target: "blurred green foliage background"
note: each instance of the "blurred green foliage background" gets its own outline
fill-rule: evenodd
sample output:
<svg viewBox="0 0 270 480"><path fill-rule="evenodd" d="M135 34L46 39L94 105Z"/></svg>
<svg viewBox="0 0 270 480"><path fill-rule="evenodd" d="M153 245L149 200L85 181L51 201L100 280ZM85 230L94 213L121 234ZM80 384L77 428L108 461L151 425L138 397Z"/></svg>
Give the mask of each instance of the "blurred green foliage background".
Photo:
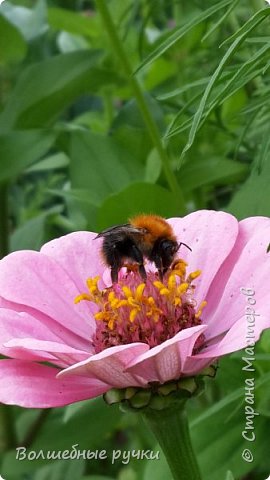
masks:
<svg viewBox="0 0 270 480"><path fill-rule="evenodd" d="M125 221L130 215L140 212L155 212L166 217L183 215L191 211L204 208L229 211L239 218L256 215L269 215L270 149L270 36L269 27L270 9L263 0L186 1L182 0L37 0L5 0L0 7L0 255L19 249L37 249L49 239L77 230L98 230ZM0 474L8 480L82 479L87 480L132 480L171 479L165 461L132 460L128 463L105 461L15 461L15 447L20 444L35 450L66 450L78 443L81 449L106 449L110 456L113 449L159 449L139 418L105 406L101 398L62 409L44 412L2 407L0 430L1 463ZM222 360L216 382L209 384L207 392L190 404L191 433L205 480L234 479L258 480L267 478L270 471L269 444L270 418L270 337L265 334L257 349L256 366L256 406L261 416L256 420L256 440L253 445L254 461L248 464L242 460L243 440L243 378L241 353Z"/></svg>

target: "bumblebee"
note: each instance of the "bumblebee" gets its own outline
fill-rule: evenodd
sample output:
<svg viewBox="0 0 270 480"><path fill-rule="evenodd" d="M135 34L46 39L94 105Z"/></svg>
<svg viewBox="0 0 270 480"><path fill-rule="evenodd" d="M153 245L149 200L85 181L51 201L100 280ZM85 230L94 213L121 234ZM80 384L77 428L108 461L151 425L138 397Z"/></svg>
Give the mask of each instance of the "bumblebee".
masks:
<svg viewBox="0 0 270 480"><path fill-rule="evenodd" d="M119 270L124 266L127 261L138 266L138 270L143 280L146 280L146 273L144 265L144 258L154 263L158 271L161 280L171 265L180 246L184 245L191 250L190 247L182 242L178 243L176 237L170 224L162 217L155 215L143 215L132 217L127 224L113 226L99 233L96 238L103 238L102 251L102 255L106 264L110 267L112 283L117 283Z"/></svg>

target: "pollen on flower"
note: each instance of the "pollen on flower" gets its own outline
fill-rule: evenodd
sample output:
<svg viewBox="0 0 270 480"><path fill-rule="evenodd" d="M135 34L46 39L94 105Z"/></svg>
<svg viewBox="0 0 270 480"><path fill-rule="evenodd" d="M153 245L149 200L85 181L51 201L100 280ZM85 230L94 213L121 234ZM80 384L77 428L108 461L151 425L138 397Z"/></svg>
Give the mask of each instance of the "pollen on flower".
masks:
<svg viewBox="0 0 270 480"><path fill-rule="evenodd" d="M181 330L201 324L201 318L202 311L206 304L204 300L196 311L197 303L194 296L195 292L195 286L192 282L201 274L200 270L186 274L187 263L182 260L178 259L164 277L163 281L158 280L157 273L148 272L146 281L142 283L140 274L133 269L122 275L117 283L108 288L100 290L98 286L99 277L89 278L86 282L89 292L80 294L74 299L75 303L85 300L90 301L98 307L98 311L94 315L96 322L96 332L93 343L96 353L112 346L138 342L147 343L151 348L171 338ZM195 344L194 350L198 351L204 342L204 337L202 333Z"/></svg>

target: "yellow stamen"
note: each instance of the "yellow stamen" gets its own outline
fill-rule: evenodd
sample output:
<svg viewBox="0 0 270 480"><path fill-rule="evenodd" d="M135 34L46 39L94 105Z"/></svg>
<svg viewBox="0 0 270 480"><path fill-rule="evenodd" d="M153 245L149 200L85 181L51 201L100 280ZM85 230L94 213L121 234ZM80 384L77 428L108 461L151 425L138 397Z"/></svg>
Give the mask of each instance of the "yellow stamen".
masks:
<svg viewBox="0 0 270 480"><path fill-rule="evenodd" d="M126 297L126 298L133 297L133 294L130 288L126 286L123 286L122 289L123 292Z"/></svg>
<svg viewBox="0 0 270 480"><path fill-rule="evenodd" d="M202 312L202 311L207 304L207 301L202 301L199 308L198 312L195 314L195 318L199 318L201 316Z"/></svg>
<svg viewBox="0 0 270 480"><path fill-rule="evenodd" d="M168 296L170 294L170 290L167 288L165 287L161 289L160 292L161 295L164 295Z"/></svg>
<svg viewBox="0 0 270 480"><path fill-rule="evenodd" d="M74 304L77 304L81 302L82 300L93 301L93 297L91 295L84 293L77 295L74 300Z"/></svg>
<svg viewBox="0 0 270 480"><path fill-rule="evenodd" d="M89 292L94 295L95 294L100 292L97 285L99 280L100 280L100 276L96 276L96 277L86 279L88 280L86 281Z"/></svg>
<svg viewBox="0 0 270 480"><path fill-rule="evenodd" d="M196 270L198 271L195 271L189 274L187 279L187 283L188 281L189 283L201 275L201 270Z"/></svg>
<svg viewBox="0 0 270 480"><path fill-rule="evenodd" d="M177 288L177 292L179 295L185 293L189 287L189 284L187 283L184 283L180 284Z"/></svg>
<svg viewBox="0 0 270 480"><path fill-rule="evenodd" d="M145 288L145 283L141 283L136 289L135 296L135 298L140 299L141 299Z"/></svg>
<svg viewBox="0 0 270 480"><path fill-rule="evenodd" d="M180 259L173 265L172 273L173 273L181 278L184 278L186 275L186 268L188 265L184 260Z"/></svg>
<svg viewBox="0 0 270 480"><path fill-rule="evenodd" d="M135 308L131 310L129 318L131 323L133 323L137 315L139 310Z"/></svg>
<svg viewBox="0 0 270 480"><path fill-rule="evenodd" d="M176 285L176 278L174 274L172 274L169 276L168 283L168 289L171 291L175 289Z"/></svg>

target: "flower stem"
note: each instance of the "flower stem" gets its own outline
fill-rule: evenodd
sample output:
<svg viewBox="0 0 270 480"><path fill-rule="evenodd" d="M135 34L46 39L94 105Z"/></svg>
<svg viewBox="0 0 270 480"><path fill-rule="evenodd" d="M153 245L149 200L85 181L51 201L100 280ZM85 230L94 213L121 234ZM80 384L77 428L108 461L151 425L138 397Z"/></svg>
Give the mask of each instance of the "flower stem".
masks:
<svg viewBox="0 0 270 480"><path fill-rule="evenodd" d="M152 139L153 144L157 151L161 160L163 166L163 170L172 193L174 193L177 203L181 213L184 213L186 209L183 194L172 169L170 163L167 153L163 146L160 136L160 134L146 101L140 85L137 79L133 74L132 68L129 60L114 24L107 4L107 0L96 0L96 4L102 19L114 51L117 54L126 75L129 80L131 86L139 108L149 134Z"/></svg>
<svg viewBox="0 0 270 480"><path fill-rule="evenodd" d="M142 413L145 421L156 437L164 453L173 476L174 480L202 480L191 443L187 417L183 403L178 403L160 411L148 408Z"/></svg>

